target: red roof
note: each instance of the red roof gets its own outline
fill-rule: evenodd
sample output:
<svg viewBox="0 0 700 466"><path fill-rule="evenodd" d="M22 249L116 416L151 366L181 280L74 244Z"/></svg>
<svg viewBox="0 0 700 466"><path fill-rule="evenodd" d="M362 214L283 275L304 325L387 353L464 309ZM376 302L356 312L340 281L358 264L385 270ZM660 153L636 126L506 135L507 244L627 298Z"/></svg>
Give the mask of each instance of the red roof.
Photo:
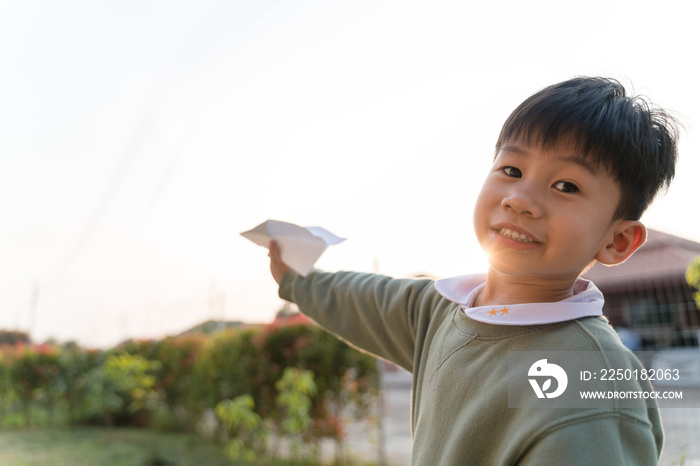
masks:
<svg viewBox="0 0 700 466"><path fill-rule="evenodd" d="M309 324L312 322L306 315L297 312L289 315L278 315L273 322L268 325L275 327L279 326Z"/></svg>
<svg viewBox="0 0 700 466"><path fill-rule="evenodd" d="M687 267L692 259L700 255L700 243L695 242L674 236L654 230L648 230L647 242L622 264L610 267L597 263L583 276L592 281L600 288L609 288L634 284L638 286L642 284L684 281Z"/></svg>

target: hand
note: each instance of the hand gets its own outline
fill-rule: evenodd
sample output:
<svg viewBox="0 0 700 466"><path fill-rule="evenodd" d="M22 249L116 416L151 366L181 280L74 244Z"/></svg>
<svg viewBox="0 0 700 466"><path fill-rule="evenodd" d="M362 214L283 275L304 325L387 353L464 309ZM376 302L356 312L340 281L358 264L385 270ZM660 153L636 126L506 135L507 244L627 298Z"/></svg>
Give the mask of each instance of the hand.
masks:
<svg viewBox="0 0 700 466"><path fill-rule="evenodd" d="M280 249L278 244L275 240L271 240L269 245L270 269L272 275L278 286L284 274L289 268L289 266L281 260L281 254Z"/></svg>

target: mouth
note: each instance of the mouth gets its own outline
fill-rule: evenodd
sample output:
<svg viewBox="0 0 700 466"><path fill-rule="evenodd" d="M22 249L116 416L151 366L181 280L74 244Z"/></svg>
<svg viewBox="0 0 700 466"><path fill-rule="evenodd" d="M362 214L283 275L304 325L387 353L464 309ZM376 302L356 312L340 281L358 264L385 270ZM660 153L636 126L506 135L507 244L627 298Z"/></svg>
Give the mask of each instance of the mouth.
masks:
<svg viewBox="0 0 700 466"><path fill-rule="evenodd" d="M521 232L514 230L510 228L501 228L497 230L498 234L506 238L514 240L518 242L525 243L536 243L536 241L527 235Z"/></svg>
<svg viewBox="0 0 700 466"><path fill-rule="evenodd" d="M513 241L517 243L534 245L541 243L536 238L526 231L514 225L498 225L493 228L493 232L502 238Z"/></svg>

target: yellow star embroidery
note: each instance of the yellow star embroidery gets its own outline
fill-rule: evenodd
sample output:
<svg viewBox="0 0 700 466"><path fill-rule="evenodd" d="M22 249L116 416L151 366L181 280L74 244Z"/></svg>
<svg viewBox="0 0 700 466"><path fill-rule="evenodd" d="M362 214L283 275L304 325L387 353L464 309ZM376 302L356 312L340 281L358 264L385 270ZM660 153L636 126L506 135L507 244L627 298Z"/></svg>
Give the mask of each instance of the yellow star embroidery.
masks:
<svg viewBox="0 0 700 466"><path fill-rule="evenodd" d="M504 314L508 314L509 309L508 308L504 306L504 308L500 310L502 316Z"/></svg>
<svg viewBox="0 0 700 466"><path fill-rule="evenodd" d="M489 312L489 315L492 316L496 316L497 314L496 315L497 311L495 309L491 309L493 310Z"/></svg>

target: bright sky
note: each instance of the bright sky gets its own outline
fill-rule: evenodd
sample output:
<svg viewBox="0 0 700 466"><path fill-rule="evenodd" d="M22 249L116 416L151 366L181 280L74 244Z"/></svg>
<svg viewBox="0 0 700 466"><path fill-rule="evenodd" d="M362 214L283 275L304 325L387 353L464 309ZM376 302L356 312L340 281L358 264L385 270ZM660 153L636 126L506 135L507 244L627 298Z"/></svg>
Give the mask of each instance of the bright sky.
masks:
<svg viewBox="0 0 700 466"><path fill-rule="evenodd" d="M0 3L0 328L30 331L37 342L52 337L93 346L109 346L125 338L162 337L213 317L256 322L271 320L281 304L269 274L266 251L238 235L269 218L325 228L349 240L326 251L317 265L328 270L349 269L400 275L425 273L440 277L483 270L485 262L471 231L472 206L489 165L500 125L514 107L539 88L578 75L612 76L680 116L686 126L677 178L671 190L643 218L649 227L699 241L696 174L700 172L700 98L697 89L696 57L700 35L689 1L597 0L569 5L558 1L463 1L299 0L185 1L181 0L47 1Z"/></svg>

